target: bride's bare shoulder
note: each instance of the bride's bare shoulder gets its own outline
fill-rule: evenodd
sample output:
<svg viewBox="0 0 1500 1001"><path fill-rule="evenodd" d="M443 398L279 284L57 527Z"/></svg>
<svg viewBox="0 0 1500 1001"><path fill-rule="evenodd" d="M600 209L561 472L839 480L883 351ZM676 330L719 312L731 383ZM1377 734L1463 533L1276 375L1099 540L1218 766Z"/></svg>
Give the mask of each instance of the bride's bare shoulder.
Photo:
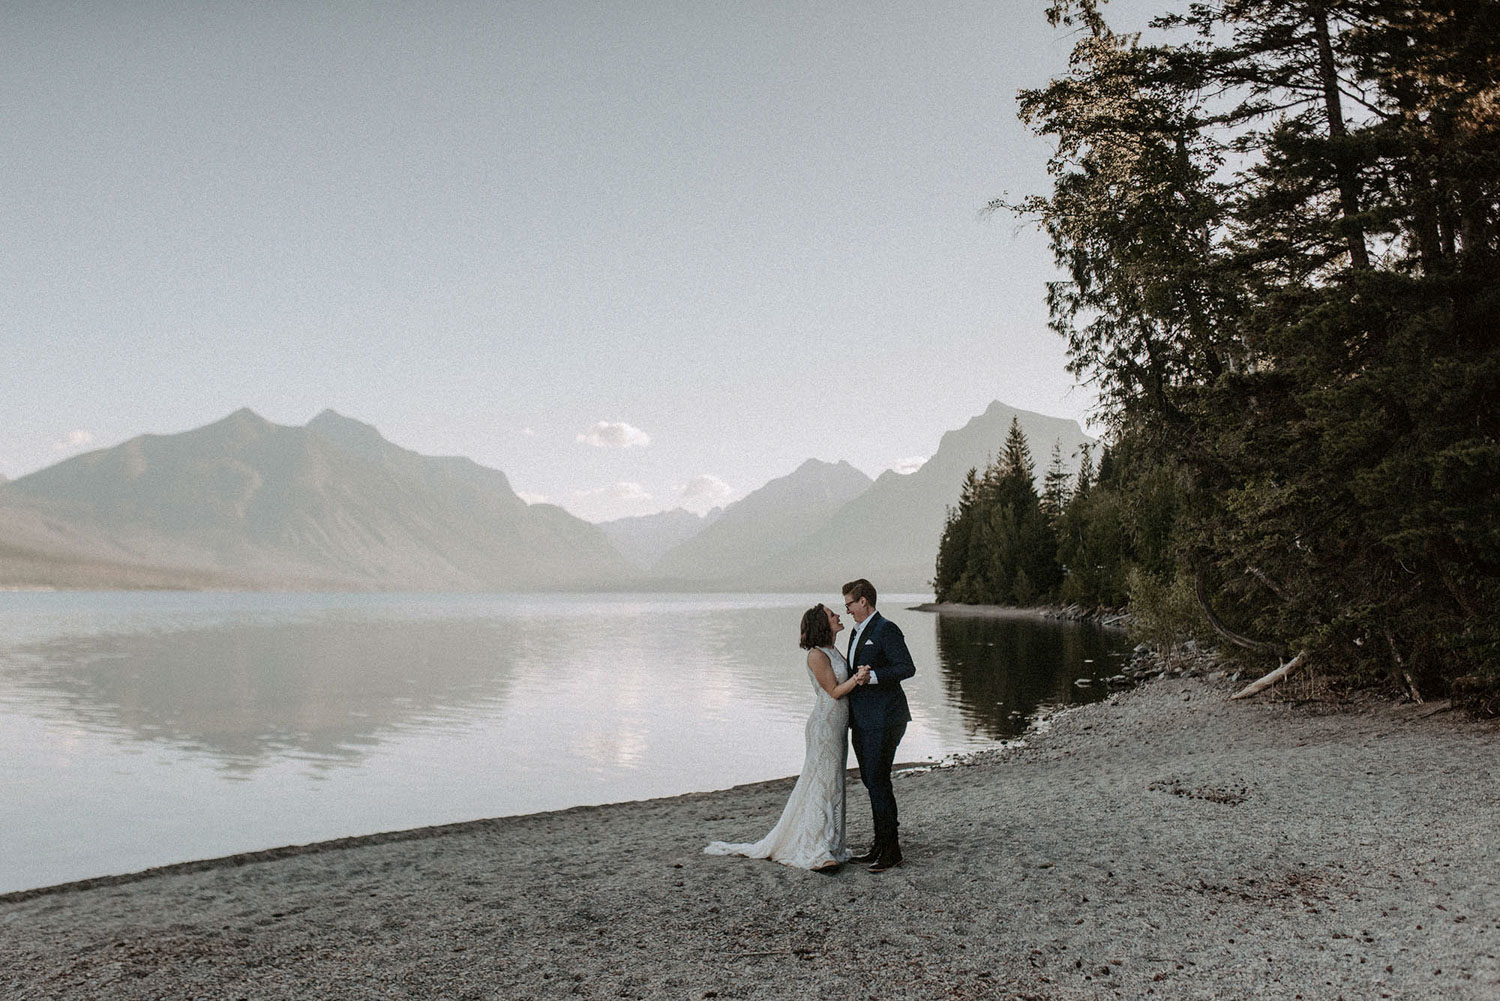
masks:
<svg viewBox="0 0 1500 1001"><path fill-rule="evenodd" d="M809 667L830 666L832 662L826 651L820 648L815 647L807 650L807 663Z"/></svg>

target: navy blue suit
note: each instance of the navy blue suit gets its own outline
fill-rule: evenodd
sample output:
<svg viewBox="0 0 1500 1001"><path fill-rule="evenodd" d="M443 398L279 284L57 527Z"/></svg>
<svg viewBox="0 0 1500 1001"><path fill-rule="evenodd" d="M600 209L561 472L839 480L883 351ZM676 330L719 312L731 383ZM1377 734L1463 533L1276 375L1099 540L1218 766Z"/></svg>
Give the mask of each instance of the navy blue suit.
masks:
<svg viewBox="0 0 1500 1001"><path fill-rule="evenodd" d="M877 845L897 845L897 809L892 786L891 773L897 747L912 716L900 682L915 676L915 667L899 626L873 611L860 635L857 648L850 651L848 658L852 669L869 665L877 683L857 686L848 695L851 736L863 783L869 792Z"/></svg>

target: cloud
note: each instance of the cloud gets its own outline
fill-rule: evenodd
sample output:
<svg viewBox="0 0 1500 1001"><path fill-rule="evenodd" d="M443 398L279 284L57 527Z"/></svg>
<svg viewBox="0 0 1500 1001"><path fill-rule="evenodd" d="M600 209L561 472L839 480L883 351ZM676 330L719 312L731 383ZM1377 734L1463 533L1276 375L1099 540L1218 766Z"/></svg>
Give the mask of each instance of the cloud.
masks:
<svg viewBox="0 0 1500 1001"><path fill-rule="evenodd" d="M898 474L905 475L911 474L921 468L927 462L927 457L916 456L898 460L889 466L890 469Z"/></svg>
<svg viewBox="0 0 1500 1001"><path fill-rule="evenodd" d="M530 426L519 429L522 435L535 437L536 431Z"/></svg>
<svg viewBox="0 0 1500 1001"><path fill-rule="evenodd" d="M599 421L591 430L577 435L576 441L598 447L615 447L626 448L634 446L646 446L650 444L650 437L643 431L627 423Z"/></svg>
<svg viewBox="0 0 1500 1001"><path fill-rule="evenodd" d="M709 474L699 474L678 488L678 496L682 506L700 515L725 503L734 493L733 488L721 479Z"/></svg>
<svg viewBox="0 0 1500 1001"><path fill-rule="evenodd" d="M94 441L94 436L91 432L84 430L73 430L63 439L53 443L54 450L61 451L86 447Z"/></svg>
<svg viewBox="0 0 1500 1001"><path fill-rule="evenodd" d="M547 497L541 494L531 493L523 491L517 491L517 496L529 505L547 503Z"/></svg>

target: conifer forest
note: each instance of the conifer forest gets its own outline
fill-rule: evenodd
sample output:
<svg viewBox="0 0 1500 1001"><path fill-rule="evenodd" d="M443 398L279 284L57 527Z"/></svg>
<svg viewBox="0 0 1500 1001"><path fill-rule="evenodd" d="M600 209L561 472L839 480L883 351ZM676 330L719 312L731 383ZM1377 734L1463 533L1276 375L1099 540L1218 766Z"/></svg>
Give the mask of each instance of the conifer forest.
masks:
<svg viewBox="0 0 1500 1001"><path fill-rule="evenodd" d="M1500 1L1238 0L1181 4L1140 33L1116 33L1098 0L1058 0L1047 17L1074 34L1072 57L1051 82L1020 94L1020 117L1050 144L1050 192L993 202L1046 232L1060 275L1047 289L1051 327L1066 341L1071 372L1099 393L1104 443L1078 470L1054 453L1037 490L1034 456L1016 427L988 469L970 471L943 533L933 581L939 601L1125 607L1165 634L1203 637L1267 669L1296 656L1332 684L1377 687L1419 698L1449 697L1483 715L1500 712L1500 105Z"/></svg>

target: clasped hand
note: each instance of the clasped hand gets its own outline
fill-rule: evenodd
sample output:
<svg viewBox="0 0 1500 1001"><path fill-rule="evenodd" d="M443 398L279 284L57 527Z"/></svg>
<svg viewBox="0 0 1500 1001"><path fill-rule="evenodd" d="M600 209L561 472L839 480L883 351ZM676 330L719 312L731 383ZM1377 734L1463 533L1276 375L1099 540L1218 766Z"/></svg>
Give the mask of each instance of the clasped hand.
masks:
<svg viewBox="0 0 1500 1001"><path fill-rule="evenodd" d="M871 668L866 665L858 668L855 675L856 685L863 685L868 683L869 676Z"/></svg>

